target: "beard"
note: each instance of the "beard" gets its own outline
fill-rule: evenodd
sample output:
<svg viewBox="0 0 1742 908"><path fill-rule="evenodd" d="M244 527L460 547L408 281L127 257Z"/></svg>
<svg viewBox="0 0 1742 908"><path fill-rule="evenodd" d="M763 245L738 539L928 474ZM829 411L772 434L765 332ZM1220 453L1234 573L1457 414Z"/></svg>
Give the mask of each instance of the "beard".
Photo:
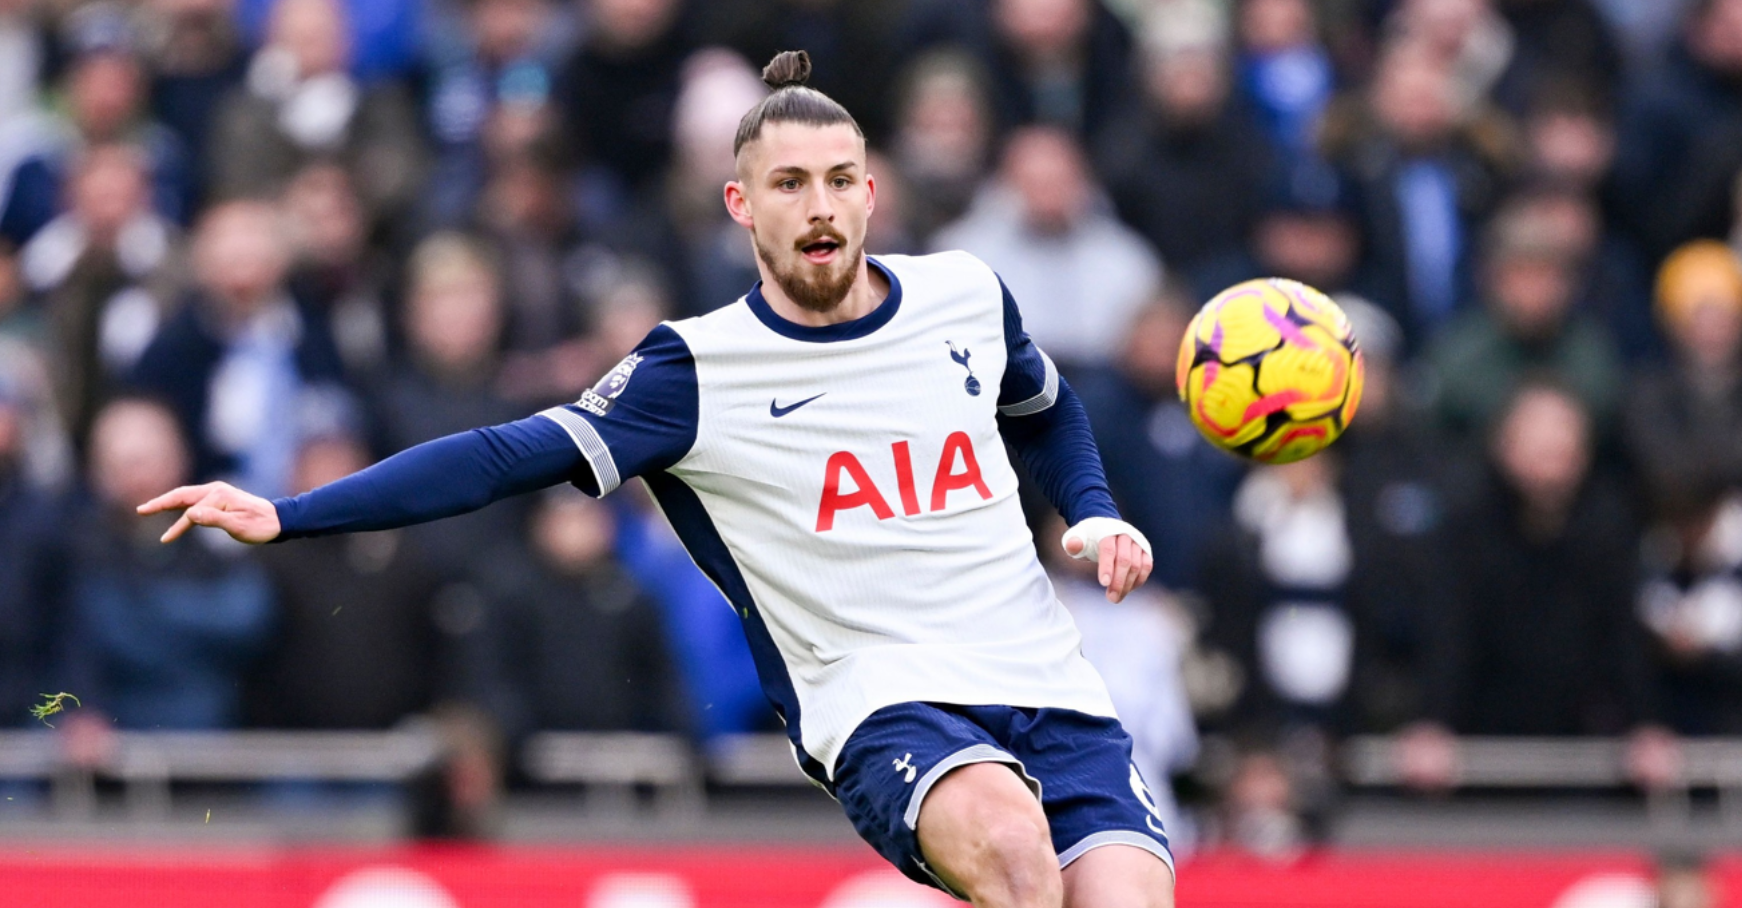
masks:
<svg viewBox="0 0 1742 908"><path fill-rule="evenodd" d="M819 313L829 313L842 302L854 283L864 252L863 244L849 250L843 236L828 227L811 232L794 244L795 258L790 268L782 268L772 250L758 238L753 239L758 256L767 267L775 282L790 300L806 310ZM802 258L803 247L824 238L834 240L841 251L833 265L840 266L838 273L831 268L817 269Z"/></svg>

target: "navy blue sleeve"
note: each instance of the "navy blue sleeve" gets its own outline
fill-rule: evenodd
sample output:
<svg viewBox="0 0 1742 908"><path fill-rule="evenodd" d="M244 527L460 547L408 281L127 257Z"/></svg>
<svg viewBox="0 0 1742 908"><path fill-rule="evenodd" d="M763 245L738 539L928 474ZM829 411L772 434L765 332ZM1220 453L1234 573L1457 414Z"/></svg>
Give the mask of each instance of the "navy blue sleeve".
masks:
<svg viewBox="0 0 1742 908"><path fill-rule="evenodd" d="M1003 293L1004 323L1007 359L998 402L1000 431L1046 496L1071 525L1094 515L1119 519L1084 407L1051 361L1023 330L1019 311L1010 291L1000 283Z"/></svg>
<svg viewBox="0 0 1742 908"><path fill-rule="evenodd" d="M568 481L595 497L607 494L629 477L665 469L683 457L694 443L699 405L694 363L687 346L671 328L662 325L575 403L550 409L513 423L471 430L413 447L349 477L295 497L276 500L282 540L337 533L379 530L426 522L475 510L500 499Z"/></svg>
<svg viewBox="0 0 1742 908"><path fill-rule="evenodd" d="M1054 364L1023 330L1020 313L1012 294L1000 279L1003 304L1003 319L1007 358L998 401L1000 415L1022 416L1043 411L1055 403L1058 395L1059 375Z"/></svg>
<svg viewBox="0 0 1742 908"><path fill-rule="evenodd" d="M599 497L609 493L628 478L664 470L683 458L695 443L700 406L694 357L683 339L669 325L661 325L648 334L640 345L575 402L540 413L565 429L589 466L593 484L577 483L588 493Z"/></svg>
<svg viewBox="0 0 1742 908"><path fill-rule="evenodd" d="M1067 382L1059 378L1057 398L1053 406L1039 413L1017 417L1002 415L998 417L1001 434L1017 454L1045 495L1072 526L1088 517L1100 516L1121 519L1107 483L1085 408Z"/></svg>
<svg viewBox="0 0 1742 908"><path fill-rule="evenodd" d="M567 432L550 419L535 415L512 423L451 435L410 448L357 473L298 496L274 500L282 530L276 541L331 534L391 529L469 512L504 498L568 481L583 481L586 464Z"/></svg>

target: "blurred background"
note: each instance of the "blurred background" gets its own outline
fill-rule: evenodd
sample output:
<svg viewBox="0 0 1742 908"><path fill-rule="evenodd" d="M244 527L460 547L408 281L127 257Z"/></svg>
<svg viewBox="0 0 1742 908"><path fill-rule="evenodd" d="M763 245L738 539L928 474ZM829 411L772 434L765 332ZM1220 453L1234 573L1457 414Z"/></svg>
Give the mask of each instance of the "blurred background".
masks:
<svg viewBox="0 0 1742 908"><path fill-rule="evenodd" d="M1086 401L1121 510L1158 546L1155 579L1117 608L1053 544L1063 527L1042 501L1029 508L1042 554L1126 720L1186 867L1181 904L1282 904L1319 883L1344 894L1393 881L1374 904L1706 907L1742 904L1742 872L1723 853L1742 833L1742 0L0 0L0 790L0 883L35 905L116 904L427 905L531 904L561 885L607 907L935 904L923 890L888 880L825 795L804 785L761 697L735 616L684 553L637 483L601 503L561 488L427 527L248 550L207 533L168 548L131 507L174 484L223 478L270 497L315 487L417 442L571 400L658 322L729 305L757 278L749 243L720 203L737 119L764 94L758 68L778 49L807 48L819 87L864 125L880 190L870 253L968 249L1002 273L1031 331ZM1288 467L1250 469L1200 440L1173 392L1174 352L1191 311L1225 285L1271 274L1315 284L1347 308L1369 363L1366 403L1349 434L1325 455ZM312 845L330 856L174 876L204 855ZM435 839L506 851L402 851L400 871L370 869L361 855ZM38 723L29 708L59 690L83 704ZM115 857L150 844L174 860Z"/></svg>

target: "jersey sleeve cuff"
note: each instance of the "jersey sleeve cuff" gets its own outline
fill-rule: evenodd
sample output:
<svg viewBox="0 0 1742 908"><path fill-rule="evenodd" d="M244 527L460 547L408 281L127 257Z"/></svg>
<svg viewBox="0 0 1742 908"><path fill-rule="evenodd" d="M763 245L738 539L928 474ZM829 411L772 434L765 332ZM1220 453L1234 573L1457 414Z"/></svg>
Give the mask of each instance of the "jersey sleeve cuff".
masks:
<svg viewBox="0 0 1742 908"><path fill-rule="evenodd" d="M271 500L281 530L269 543L276 543L301 538L299 521L300 515L300 502L297 497L287 496Z"/></svg>
<svg viewBox="0 0 1742 908"><path fill-rule="evenodd" d="M565 430L591 468L598 486L597 497L603 497L621 485L621 477L610 451L595 427L584 418L566 407L560 406L541 411L538 415L549 419Z"/></svg>
<svg viewBox="0 0 1742 908"><path fill-rule="evenodd" d="M1040 392L1025 400L998 408L999 414L1008 417L1021 417L1039 413L1051 408L1058 401L1060 376L1054 363L1046 353L1036 347L1035 351L1040 355L1044 368L1044 382Z"/></svg>

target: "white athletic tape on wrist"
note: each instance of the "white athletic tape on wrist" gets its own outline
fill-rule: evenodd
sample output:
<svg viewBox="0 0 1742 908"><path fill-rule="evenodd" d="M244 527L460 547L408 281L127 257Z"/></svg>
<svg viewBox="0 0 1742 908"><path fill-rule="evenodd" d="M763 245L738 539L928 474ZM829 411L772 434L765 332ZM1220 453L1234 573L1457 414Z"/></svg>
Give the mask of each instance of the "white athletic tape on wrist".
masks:
<svg viewBox="0 0 1742 908"><path fill-rule="evenodd" d="M1134 527L1124 521L1103 517L1091 517L1080 522L1065 533L1061 541L1067 554L1071 554L1068 543L1075 538L1084 541L1082 552L1070 556L1080 560L1098 561L1101 540L1121 535L1130 537L1144 553L1154 556L1150 544L1144 535Z"/></svg>

